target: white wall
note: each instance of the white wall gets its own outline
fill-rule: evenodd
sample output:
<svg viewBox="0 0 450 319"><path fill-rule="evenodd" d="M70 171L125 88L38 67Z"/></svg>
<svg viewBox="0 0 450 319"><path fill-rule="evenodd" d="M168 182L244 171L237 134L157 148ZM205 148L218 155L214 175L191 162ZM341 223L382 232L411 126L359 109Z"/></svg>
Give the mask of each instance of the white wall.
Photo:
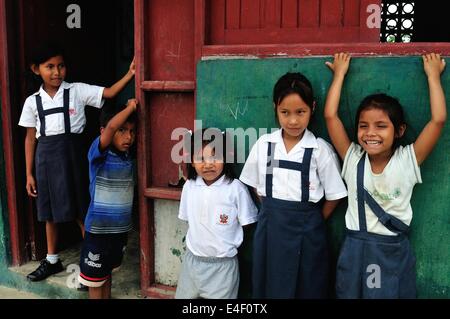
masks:
<svg viewBox="0 0 450 319"><path fill-rule="evenodd" d="M165 285L174 286L177 284L178 277L181 265L181 261L185 251L185 245L184 241L187 230L187 223L178 219L179 202L170 200L155 200L154 204L155 222L155 231L156 235L155 242L155 278L157 283Z"/></svg>

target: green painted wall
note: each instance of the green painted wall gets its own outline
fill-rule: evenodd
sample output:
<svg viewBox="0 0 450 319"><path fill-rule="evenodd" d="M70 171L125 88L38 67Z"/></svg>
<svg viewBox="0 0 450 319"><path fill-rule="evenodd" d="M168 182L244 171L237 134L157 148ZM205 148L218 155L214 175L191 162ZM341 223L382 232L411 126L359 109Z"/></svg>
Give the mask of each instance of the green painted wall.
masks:
<svg viewBox="0 0 450 319"><path fill-rule="evenodd" d="M313 58L225 59L200 61L197 70L197 111L196 118L203 120L203 127L218 127L222 129L240 127L246 129L250 127L277 128L271 100L273 86L279 77L288 71L301 71L311 80L316 95L318 106L311 128L317 135L329 140L322 116L324 103L332 75L324 63L332 58L317 57ZM423 183L416 186L413 196L412 203L414 214L410 238L417 257L417 279L419 298L450 298L450 203L448 199L450 194L450 129L448 124L437 146L431 155L421 167ZM353 58L342 94L340 115L350 134L354 134L353 126L356 109L362 99L369 94L383 92L398 98L403 106L407 115L408 127L405 142L413 141L430 118L429 97L428 88L421 57L371 57L369 58ZM330 243L335 261L343 236L346 203L342 202L328 223ZM243 269L241 296L248 296L250 284L249 271L251 260L251 240L247 239L242 250L241 260ZM441 76L444 90L450 87L450 71L448 70ZM450 106L450 91L447 89L447 102ZM238 165L237 170L241 171L242 165Z"/></svg>

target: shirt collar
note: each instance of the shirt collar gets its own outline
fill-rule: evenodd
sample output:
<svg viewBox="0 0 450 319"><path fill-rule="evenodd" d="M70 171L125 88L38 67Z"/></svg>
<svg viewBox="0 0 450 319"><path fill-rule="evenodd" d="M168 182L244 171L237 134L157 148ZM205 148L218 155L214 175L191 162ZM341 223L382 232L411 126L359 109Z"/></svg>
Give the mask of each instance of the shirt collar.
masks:
<svg viewBox="0 0 450 319"><path fill-rule="evenodd" d="M307 129L305 129L304 135L297 145L303 148L318 148L318 146L316 138L312 132ZM282 129L280 129L270 134L268 138L268 142L275 143L283 143L282 133Z"/></svg>
<svg viewBox="0 0 450 319"><path fill-rule="evenodd" d="M56 94L58 94L60 90L65 89L69 89L73 87L73 83L70 83L63 81L60 86ZM42 84L37 92L36 92L32 95L42 95L43 93L48 94L44 91L43 87L43 84Z"/></svg>
<svg viewBox="0 0 450 319"><path fill-rule="evenodd" d="M225 175L223 174L218 180L213 183L214 184L208 185L206 184L201 176L197 176L195 183L196 186L220 186L224 183L225 179Z"/></svg>

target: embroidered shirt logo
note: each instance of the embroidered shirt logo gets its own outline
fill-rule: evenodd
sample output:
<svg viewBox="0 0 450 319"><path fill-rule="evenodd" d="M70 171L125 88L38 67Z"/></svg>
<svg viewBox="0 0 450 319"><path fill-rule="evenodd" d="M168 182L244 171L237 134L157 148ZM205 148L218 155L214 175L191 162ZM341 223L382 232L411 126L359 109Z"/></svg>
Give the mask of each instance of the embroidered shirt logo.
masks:
<svg viewBox="0 0 450 319"><path fill-rule="evenodd" d="M73 108L69 108L69 115L74 116L72 115L76 115L76 110Z"/></svg>
<svg viewBox="0 0 450 319"><path fill-rule="evenodd" d="M228 224L228 220L229 216L223 213L224 214L220 214L220 224L226 225Z"/></svg>

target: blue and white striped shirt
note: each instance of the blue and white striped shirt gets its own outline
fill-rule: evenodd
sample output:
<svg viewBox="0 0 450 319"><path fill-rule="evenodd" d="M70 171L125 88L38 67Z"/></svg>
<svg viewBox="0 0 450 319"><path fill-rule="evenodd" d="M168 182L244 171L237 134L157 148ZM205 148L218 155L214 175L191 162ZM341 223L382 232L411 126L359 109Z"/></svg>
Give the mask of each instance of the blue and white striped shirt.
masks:
<svg viewBox="0 0 450 319"><path fill-rule="evenodd" d="M90 181L90 189L91 201L85 221L85 227L86 231L97 234L118 233L128 232L132 227L132 213L134 186L133 167L133 163L126 153L118 154L108 149L100 153L99 146L100 137L97 137L92 144L88 153Z"/></svg>

